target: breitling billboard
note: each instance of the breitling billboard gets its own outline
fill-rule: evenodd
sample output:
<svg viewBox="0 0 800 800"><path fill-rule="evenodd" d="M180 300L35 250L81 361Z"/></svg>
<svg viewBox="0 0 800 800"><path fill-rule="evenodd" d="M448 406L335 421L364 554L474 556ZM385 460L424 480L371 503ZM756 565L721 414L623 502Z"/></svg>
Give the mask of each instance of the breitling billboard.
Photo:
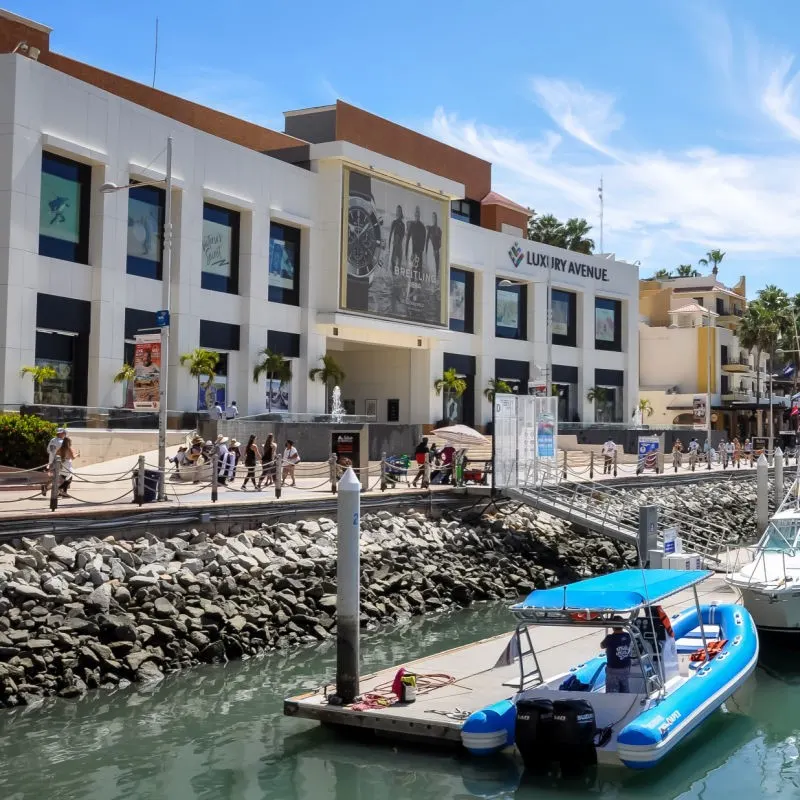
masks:
<svg viewBox="0 0 800 800"><path fill-rule="evenodd" d="M381 317L438 326L447 326L448 246L449 200L344 167L344 178L341 295L341 308Z"/></svg>

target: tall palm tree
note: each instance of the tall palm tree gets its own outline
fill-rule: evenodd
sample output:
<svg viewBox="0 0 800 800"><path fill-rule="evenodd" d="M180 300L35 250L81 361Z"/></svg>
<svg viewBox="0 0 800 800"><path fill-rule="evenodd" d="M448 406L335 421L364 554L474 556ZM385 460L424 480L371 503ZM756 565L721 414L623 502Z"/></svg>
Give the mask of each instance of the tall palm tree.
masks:
<svg viewBox="0 0 800 800"><path fill-rule="evenodd" d="M672 278L672 272L663 268L656 271L651 279L662 280L666 280Z"/></svg>
<svg viewBox="0 0 800 800"><path fill-rule="evenodd" d="M677 267L676 273L677 277L699 277L700 273L690 264L682 264Z"/></svg>
<svg viewBox="0 0 800 800"><path fill-rule="evenodd" d="M577 218L569 218L563 226L564 236L564 246L570 250L588 255L594 253L595 241L587 236L592 228L585 219Z"/></svg>
<svg viewBox="0 0 800 800"><path fill-rule="evenodd" d="M704 258L699 259L698 263L703 266L708 267L710 264L712 267L712 274L716 277L719 270L719 265L725 257L726 253L718 249L715 249L707 252Z"/></svg>
<svg viewBox="0 0 800 800"><path fill-rule="evenodd" d="M742 347L755 354L756 386L756 402L760 404L761 386L760 360L764 341L763 337L764 313L762 306L755 300L748 304L747 308L740 321L737 331L737 336Z"/></svg>
<svg viewBox="0 0 800 800"><path fill-rule="evenodd" d="M449 368L443 372L442 377L434 381L434 388L437 396L444 392L446 408L449 400L453 397L457 398L462 396L467 388L467 382L463 378L459 377L455 368Z"/></svg>
<svg viewBox="0 0 800 800"><path fill-rule="evenodd" d="M216 376L216 369L218 365L220 356L218 352L202 348L197 348L191 352L180 355L178 363L188 368L189 374L197 379L198 399L199 403L202 376L207 378L204 386L206 394L205 401L206 408L211 399L208 395L208 390L213 386Z"/></svg>
<svg viewBox="0 0 800 800"><path fill-rule="evenodd" d="M267 396L268 411L271 412L272 387L272 380L278 380L281 387L292 380L291 363L280 354L272 351L267 347L260 351L257 355L260 359L255 365L253 371L253 382L258 384L262 376L266 376L269 382Z"/></svg>
<svg viewBox="0 0 800 800"><path fill-rule="evenodd" d="M34 383L34 403L42 403L42 398L41 396L43 383L49 380L53 380L57 378L57 372L52 366L46 365L38 365L34 366L23 366L19 372L20 377L27 375L31 376Z"/></svg>
<svg viewBox="0 0 800 800"><path fill-rule="evenodd" d="M325 405L326 413L329 413L330 393L334 386L339 385L345 380L346 375L333 356L326 353L326 354L320 357L322 363L321 367L314 368L309 371L309 379L312 381L318 380L325 386Z"/></svg>
<svg viewBox="0 0 800 800"><path fill-rule="evenodd" d="M484 396L493 404L496 394L511 394L512 392L511 386L502 379L492 378L494 379L489 379L487 388L483 392Z"/></svg>
<svg viewBox="0 0 800 800"><path fill-rule="evenodd" d="M651 402L647 399L639 399L637 410L640 416L641 421L643 422L644 418L652 416L654 412Z"/></svg>
<svg viewBox="0 0 800 800"><path fill-rule="evenodd" d="M532 217L529 226L529 237L532 241L536 241L550 245L564 248L566 241L565 230L563 224L552 214L536 217Z"/></svg>

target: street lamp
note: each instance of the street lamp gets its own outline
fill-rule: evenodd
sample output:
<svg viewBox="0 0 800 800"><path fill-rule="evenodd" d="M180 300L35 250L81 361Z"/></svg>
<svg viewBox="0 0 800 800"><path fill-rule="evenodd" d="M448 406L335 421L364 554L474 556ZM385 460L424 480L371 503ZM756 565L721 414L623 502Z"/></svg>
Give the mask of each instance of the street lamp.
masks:
<svg viewBox="0 0 800 800"><path fill-rule="evenodd" d="M104 193L111 193L141 186L165 186L166 190L163 235L162 306L165 313L163 321L167 324L161 325L161 367L159 385L158 465L159 472L158 491L158 500L166 500L165 482L166 464L167 400L167 387L169 376L169 342L172 236L172 159L173 139L169 135L166 146L166 175L164 180L156 180L120 186L110 182L102 184L100 191Z"/></svg>
<svg viewBox="0 0 800 800"><path fill-rule="evenodd" d="M711 384L712 362L712 346L711 327L712 321L710 305L708 311L707 350L707 382L705 422L706 422L706 433L708 445L707 466L707 470L711 470L711 452L712 448L711 433Z"/></svg>

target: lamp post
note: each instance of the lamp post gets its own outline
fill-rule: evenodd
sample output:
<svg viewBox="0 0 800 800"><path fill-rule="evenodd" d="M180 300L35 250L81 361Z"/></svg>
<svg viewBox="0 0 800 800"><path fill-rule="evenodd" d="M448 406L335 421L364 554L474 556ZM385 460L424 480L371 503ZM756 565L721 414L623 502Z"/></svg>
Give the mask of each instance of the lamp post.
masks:
<svg viewBox="0 0 800 800"><path fill-rule="evenodd" d="M797 332L796 322L794 328L796 349L789 350L782 348L778 348L774 351L774 355L781 355L781 356L789 354L797 355L800 351L800 338L798 338L798 330ZM770 450L772 446L772 434L773 436L772 426L773 422L772 417L772 374L774 370L774 365L770 362ZM790 396L790 407L792 401Z"/></svg>
<svg viewBox="0 0 800 800"><path fill-rule="evenodd" d="M711 384L712 362L712 347L711 326L712 322L711 309L709 306L708 311L707 344L707 382L706 405L706 432L708 445L707 470L711 470L711 451L712 447L711 436Z"/></svg>
<svg viewBox="0 0 800 800"><path fill-rule="evenodd" d="M166 461L166 444L169 366L169 317L171 298L172 213L172 162L173 138L169 135L166 146L166 175L164 180L156 180L121 186L111 183L105 183L99 188L102 193L111 193L141 186L166 186L163 233L162 298L162 310L166 312L165 324L161 326L161 361L159 385L158 466L159 471L158 500L166 500L165 483Z"/></svg>

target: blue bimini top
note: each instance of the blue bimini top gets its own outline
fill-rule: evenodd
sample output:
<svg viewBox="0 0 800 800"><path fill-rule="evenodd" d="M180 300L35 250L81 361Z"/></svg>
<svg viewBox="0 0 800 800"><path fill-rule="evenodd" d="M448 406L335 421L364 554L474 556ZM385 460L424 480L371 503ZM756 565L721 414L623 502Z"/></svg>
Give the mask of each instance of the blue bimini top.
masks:
<svg viewBox="0 0 800 800"><path fill-rule="evenodd" d="M698 584L711 576L713 572L706 570L653 570L629 569L588 579L565 586L533 591L524 601L511 607L512 612L539 611L585 611L622 613L631 612L641 607L658 603L668 597Z"/></svg>

